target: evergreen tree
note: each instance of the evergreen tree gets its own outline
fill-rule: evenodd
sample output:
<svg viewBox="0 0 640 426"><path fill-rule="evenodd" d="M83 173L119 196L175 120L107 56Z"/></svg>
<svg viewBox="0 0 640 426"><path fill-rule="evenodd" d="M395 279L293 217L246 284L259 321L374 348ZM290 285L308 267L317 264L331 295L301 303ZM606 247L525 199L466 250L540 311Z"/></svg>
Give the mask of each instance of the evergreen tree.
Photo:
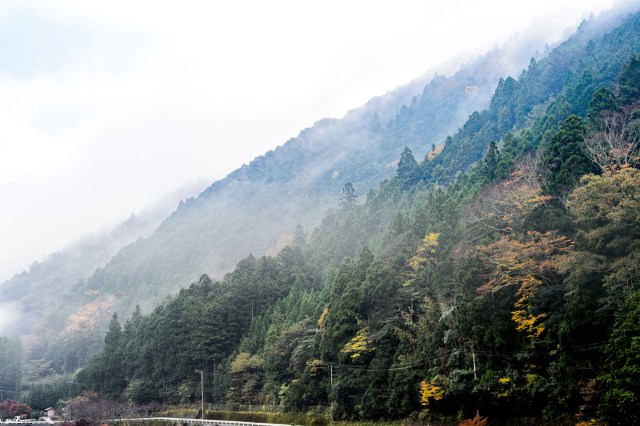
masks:
<svg viewBox="0 0 640 426"><path fill-rule="evenodd" d="M640 98L640 55L633 55L623 68L623 69L617 80L617 91L620 102L624 105L628 105L638 101Z"/></svg>
<svg viewBox="0 0 640 426"><path fill-rule="evenodd" d="M15 338L0 337L0 389L4 390L7 396L11 395L17 398L17 392L20 390L22 363L22 356L21 345L19 339Z"/></svg>
<svg viewBox="0 0 640 426"><path fill-rule="evenodd" d="M407 147L405 147L401 155L397 168L396 175L398 179L402 182L403 186L407 188L413 185L417 181L418 177L418 173L419 169L418 164L413 155L412 151Z"/></svg>
<svg viewBox="0 0 640 426"><path fill-rule="evenodd" d="M496 179L497 175L496 173L498 165L500 161L500 153L497 148L496 144L493 140L490 144L486 154L484 158L484 161L482 166L483 174L486 180L486 182L490 182Z"/></svg>
<svg viewBox="0 0 640 426"><path fill-rule="evenodd" d="M340 206L344 211L351 209L355 204L357 197L355 190L351 182L347 182L344 186L342 190L342 195L340 201Z"/></svg>
<svg viewBox="0 0 640 426"><path fill-rule="evenodd" d="M125 389L126 383L124 378L123 363L122 329L116 313L114 313L110 322L108 330L105 337L104 348L102 354L103 362L101 367L102 371L102 379L101 388L104 393L111 396L117 396Z"/></svg>
<svg viewBox="0 0 640 426"><path fill-rule="evenodd" d="M610 425L634 425L640 423L640 292L635 292L627 300L623 309L618 314L606 352L607 357L602 373L598 378L598 384L603 393L599 407L600 414Z"/></svg>
<svg viewBox="0 0 640 426"><path fill-rule="evenodd" d="M565 120L557 134L553 137L545 148L540 160L541 183L545 193L558 196L565 196L576 186L583 175L596 172L597 168L585 154L581 145L586 129L583 120L576 116L571 116Z"/></svg>
<svg viewBox="0 0 640 426"><path fill-rule="evenodd" d="M298 224L294 232L292 244L293 247L301 248L305 247L306 243L306 236L304 231L301 225L299 224Z"/></svg>
<svg viewBox="0 0 640 426"><path fill-rule="evenodd" d="M604 112L611 112L618 111L619 107L619 102L614 92L607 87L599 87L593 95L589 105L588 114L588 118L590 126L597 130L601 130L602 114Z"/></svg>

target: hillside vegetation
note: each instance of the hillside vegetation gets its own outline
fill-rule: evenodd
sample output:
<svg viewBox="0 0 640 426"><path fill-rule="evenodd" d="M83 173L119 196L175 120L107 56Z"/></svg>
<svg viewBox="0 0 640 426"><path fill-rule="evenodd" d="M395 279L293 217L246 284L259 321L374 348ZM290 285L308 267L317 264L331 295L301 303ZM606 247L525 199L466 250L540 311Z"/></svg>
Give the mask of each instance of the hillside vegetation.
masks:
<svg viewBox="0 0 640 426"><path fill-rule="evenodd" d="M327 210L337 207L343 186L350 182L359 201L383 179L393 175L398 156L406 145L425 156L436 144L440 150L445 136L459 127L474 110L486 107L501 75L521 69L540 48L540 41L521 36L461 67L451 76L426 77L371 100L365 105L348 113L342 120L323 119L283 145L258 158L211 185L197 197L185 200L155 231L115 252L108 251L109 261L92 262L96 250L90 248L79 264L91 267L59 272L55 258L73 267L74 261L67 256L52 256L48 262L0 286L0 298L22 308L14 327L8 328L12 335L21 335L29 361L48 360L58 373L72 373L99 350L112 312L128 317L138 304L147 314L167 297L194 282L202 274L219 279L232 270L239 261L252 253L257 256L274 255L291 242L297 224L309 231L320 223ZM38 302L38 294L51 296L45 306Z"/></svg>
<svg viewBox="0 0 640 426"><path fill-rule="evenodd" d="M194 403L200 399L200 379L208 403L274 405L291 412L330 412L334 420L409 419L426 421L449 419L510 419L528 417L558 423L629 425L639 424L640 252L640 12L621 19L594 18L582 24L576 34L530 65L516 77L496 78L485 106L457 123L461 110L474 104L464 97L477 89L464 90L489 62L481 61L449 78L435 77L416 98L393 113L368 106L340 120L323 120L294 139L212 185L197 198L187 200L150 236L122 249L108 264L68 291L73 304L62 306L24 341L0 337L0 385L37 409L84 392L68 406L101 398L137 403ZM258 257L242 251L255 246ZM31 388L20 388L27 375Z"/></svg>
<svg viewBox="0 0 640 426"><path fill-rule="evenodd" d="M479 412L482 416L593 420L625 425L638 423L640 366L637 356L639 334L640 176L638 153L640 123L640 15L629 15L617 28L605 34L584 37L589 24L543 59L534 62L517 78L501 79L487 109L476 113L447 141L442 151L417 162L410 148L403 151L393 175L359 203L351 184L344 185L339 209L326 215L309 236L299 227L290 245L273 256L247 257L219 282L204 275L145 316L138 310L123 323L114 314L101 352L76 378L87 387L113 398L127 396L134 401L165 400L177 403L198 400L199 377L193 370L205 370L207 401L243 404L278 404L291 411L305 411L316 405L331 407L334 418L352 419L470 417Z"/></svg>

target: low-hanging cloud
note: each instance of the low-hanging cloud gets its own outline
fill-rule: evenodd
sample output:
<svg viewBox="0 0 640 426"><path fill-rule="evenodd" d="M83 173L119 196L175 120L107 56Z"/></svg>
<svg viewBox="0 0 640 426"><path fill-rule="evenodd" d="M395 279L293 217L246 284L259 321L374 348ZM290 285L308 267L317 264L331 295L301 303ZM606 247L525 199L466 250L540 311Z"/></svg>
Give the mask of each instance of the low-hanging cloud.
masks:
<svg viewBox="0 0 640 426"><path fill-rule="evenodd" d="M338 117L372 97L408 81L459 52L479 54L518 29L530 24L533 16L550 16L561 7L572 9L562 19L581 17L585 10L600 10L611 1L595 0L581 2L579 11L571 0L552 0L522 4L504 1L485 3L461 1L453 7L449 2L402 2L402 7L388 2L355 1L346 3L333 0L316 5L292 1L260 2L256 1L189 3L178 6L171 3L116 1L104 3L78 1L25 1L8 1L0 5L0 30L7 59L0 63L0 111L4 123L0 131L0 232L2 236L0 281L83 234L122 219L152 203L164 193L202 175L213 181L290 138L324 116Z"/></svg>
<svg viewBox="0 0 640 426"><path fill-rule="evenodd" d="M13 335L13 329L16 323L20 317L20 310L16 303L4 303L0 302L0 336L9 336Z"/></svg>

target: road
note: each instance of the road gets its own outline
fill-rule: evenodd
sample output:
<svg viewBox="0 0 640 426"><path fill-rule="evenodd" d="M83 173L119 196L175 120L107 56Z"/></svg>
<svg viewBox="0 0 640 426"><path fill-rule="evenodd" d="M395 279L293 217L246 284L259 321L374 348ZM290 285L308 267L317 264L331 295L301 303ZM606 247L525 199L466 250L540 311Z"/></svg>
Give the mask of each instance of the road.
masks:
<svg viewBox="0 0 640 426"><path fill-rule="evenodd" d="M250 422L223 420L207 419L174 418L168 417L147 417L145 418L127 418L111 419L106 422L110 424L127 423L158 421L172 424L193 425L220 426L292 426L283 424ZM8 420L0 423L4 425L48 425L69 422L67 421L54 421L48 418L45 420L20 420L22 421Z"/></svg>
<svg viewBox="0 0 640 426"><path fill-rule="evenodd" d="M221 420L209 419L195 419L181 418L159 417L149 417L147 418L140 418L118 419L109 420L109 423L113 423L115 424L125 422L123 423L135 422L160 421L175 424L199 425L199 424L211 426L292 426L283 424L247 422L239 421Z"/></svg>

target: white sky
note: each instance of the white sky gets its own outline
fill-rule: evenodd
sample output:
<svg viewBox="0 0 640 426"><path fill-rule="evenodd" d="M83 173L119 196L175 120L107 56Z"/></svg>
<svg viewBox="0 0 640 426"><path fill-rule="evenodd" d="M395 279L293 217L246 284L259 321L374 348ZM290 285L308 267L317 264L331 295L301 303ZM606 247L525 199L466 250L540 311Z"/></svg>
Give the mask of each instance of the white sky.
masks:
<svg viewBox="0 0 640 426"><path fill-rule="evenodd" d="M166 1L0 0L0 282L84 234L112 225L151 204L164 194L203 176L211 182L290 138L322 117L342 117L346 111L415 78L459 54L479 55L518 31L550 21L548 37L558 36L560 26L575 26L584 16L608 8L614 0L485 0L412 1L340 0L309 1L301 0Z"/></svg>

